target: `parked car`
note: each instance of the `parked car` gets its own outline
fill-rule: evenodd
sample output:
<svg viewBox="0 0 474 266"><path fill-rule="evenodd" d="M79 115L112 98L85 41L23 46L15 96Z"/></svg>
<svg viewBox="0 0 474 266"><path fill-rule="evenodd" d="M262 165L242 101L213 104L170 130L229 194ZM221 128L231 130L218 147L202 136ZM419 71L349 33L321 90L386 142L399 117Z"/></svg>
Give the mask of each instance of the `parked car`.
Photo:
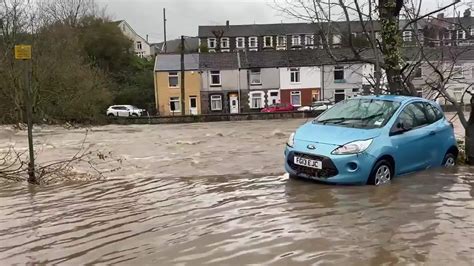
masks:
<svg viewBox="0 0 474 266"><path fill-rule="evenodd" d="M282 103L284 104L277 104L271 105L261 110L261 112L265 112L269 113L274 112L287 112L294 111L295 109L294 105Z"/></svg>
<svg viewBox="0 0 474 266"><path fill-rule="evenodd" d="M453 126L445 117L440 107L437 103L420 98L412 97L383 95L385 96L365 96L342 101L312 121L300 127L289 137L285 151L285 167L291 178L302 177L330 183L352 183L379 185L390 181L393 177L440 166L450 167L455 165L458 152Z"/></svg>
<svg viewBox="0 0 474 266"><path fill-rule="evenodd" d="M313 111L322 112L332 107L333 105L334 104L330 101L314 101L311 106L303 106L297 109L299 111Z"/></svg>
<svg viewBox="0 0 474 266"><path fill-rule="evenodd" d="M130 117L130 116L134 117L138 117L146 115L146 110L138 108L138 107L131 105L113 105L108 108L106 114L110 117L115 117L113 116L120 117Z"/></svg>

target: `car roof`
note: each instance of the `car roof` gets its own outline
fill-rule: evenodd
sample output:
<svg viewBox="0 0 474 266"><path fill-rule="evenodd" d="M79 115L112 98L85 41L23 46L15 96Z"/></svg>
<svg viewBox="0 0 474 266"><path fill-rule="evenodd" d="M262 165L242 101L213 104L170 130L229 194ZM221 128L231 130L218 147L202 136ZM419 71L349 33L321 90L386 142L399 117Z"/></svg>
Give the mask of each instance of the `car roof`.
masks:
<svg viewBox="0 0 474 266"><path fill-rule="evenodd" d="M393 101L403 103L413 100L419 100L426 101L426 99L418 97L411 96L391 95L371 95L367 96L360 96L354 99L377 99L382 100Z"/></svg>

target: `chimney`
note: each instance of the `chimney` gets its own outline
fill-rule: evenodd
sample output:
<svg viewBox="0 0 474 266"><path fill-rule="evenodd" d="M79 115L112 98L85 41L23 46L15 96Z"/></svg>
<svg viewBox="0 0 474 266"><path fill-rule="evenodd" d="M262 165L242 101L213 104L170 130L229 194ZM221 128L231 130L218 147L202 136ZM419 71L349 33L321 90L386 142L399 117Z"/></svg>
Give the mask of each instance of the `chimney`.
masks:
<svg viewBox="0 0 474 266"><path fill-rule="evenodd" d="M226 20L226 28L229 28L230 26L230 21L228 20Z"/></svg>
<svg viewBox="0 0 474 266"><path fill-rule="evenodd" d="M444 13L439 13L438 15L437 13L437 18L440 19L444 19Z"/></svg>

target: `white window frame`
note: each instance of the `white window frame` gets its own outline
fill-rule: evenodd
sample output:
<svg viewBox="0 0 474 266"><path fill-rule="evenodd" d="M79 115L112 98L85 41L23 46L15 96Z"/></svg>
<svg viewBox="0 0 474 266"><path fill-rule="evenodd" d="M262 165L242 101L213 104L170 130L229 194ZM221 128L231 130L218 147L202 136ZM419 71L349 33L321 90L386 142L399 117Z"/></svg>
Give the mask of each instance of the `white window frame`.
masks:
<svg viewBox="0 0 474 266"><path fill-rule="evenodd" d="M169 108L171 113L180 113L181 111L181 101L180 97L170 97L169 100ZM172 102L176 102L177 104L177 110L175 110L173 111L171 107L172 106Z"/></svg>
<svg viewBox="0 0 474 266"><path fill-rule="evenodd" d="M457 88L452 88L452 93L454 97L457 102L461 102L462 98L462 96L464 92L465 89L461 87L455 87Z"/></svg>
<svg viewBox="0 0 474 266"><path fill-rule="evenodd" d="M342 41L342 39L341 34L334 34L332 37L332 45L340 45Z"/></svg>
<svg viewBox="0 0 474 266"><path fill-rule="evenodd" d="M237 37L236 40L236 48L240 49L244 49L246 45L245 42L245 37ZM239 46L239 41L243 42L242 43L242 44L243 45Z"/></svg>
<svg viewBox="0 0 474 266"><path fill-rule="evenodd" d="M454 79L463 79L464 77L464 72L463 65L459 64L455 64L452 69L453 74L452 77Z"/></svg>
<svg viewBox="0 0 474 266"><path fill-rule="evenodd" d="M211 95L210 97L210 101L211 111L221 111L223 109L222 106L223 104L222 99L222 95ZM216 107L216 109L213 105L214 100L215 101L218 101L220 103L220 107Z"/></svg>
<svg viewBox="0 0 474 266"><path fill-rule="evenodd" d="M269 106L273 104L271 101L274 99L275 99L275 104L281 103L280 102L280 91L278 90L268 90L267 93L267 105ZM270 95L273 93L275 93L278 95L274 96Z"/></svg>
<svg viewBox="0 0 474 266"><path fill-rule="evenodd" d="M180 87L180 83L179 74L178 72L168 72L168 87L171 88L178 88ZM176 86L171 86L170 82L170 78L177 78L178 81Z"/></svg>
<svg viewBox="0 0 474 266"><path fill-rule="evenodd" d="M250 37L249 38L249 48L258 48L258 37L254 36ZM252 42L254 42L254 45L252 45Z"/></svg>
<svg viewBox="0 0 474 266"><path fill-rule="evenodd" d="M299 68L290 68L290 83L294 84L298 84L301 83L301 69Z"/></svg>
<svg viewBox="0 0 474 266"><path fill-rule="evenodd" d="M222 81L221 78L221 72L218 70L213 70L209 72L209 78L210 78L209 82L210 86L221 86ZM219 83L213 83L213 76L218 76L219 78Z"/></svg>
<svg viewBox="0 0 474 266"><path fill-rule="evenodd" d="M462 30L457 30L456 33L456 39L459 40L465 40L466 38L466 31ZM460 36L461 34L461 38L459 38Z"/></svg>
<svg viewBox="0 0 474 266"><path fill-rule="evenodd" d="M250 69L249 73L250 85L260 85L262 84L261 79L261 69ZM256 75L257 72L258 74L258 78L259 82L254 82L254 78L253 80L252 75Z"/></svg>
<svg viewBox="0 0 474 266"><path fill-rule="evenodd" d="M140 41L138 41L137 40L136 45L137 50L142 50L143 49L142 42Z"/></svg>
<svg viewBox="0 0 474 266"><path fill-rule="evenodd" d="M293 48L295 46L301 46L301 36L299 35L292 35L291 41L292 39L292 44Z"/></svg>
<svg viewBox="0 0 474 266"><path fill-rule="evenodd" d="M207 40L208 48L211 49L215 49L217 45L217 39L215 38L208 38ZM215 45L211 45L212 41L214 44Z"/></svg>
<svg viewBox="0 0 474 266"><path fill-rule="evenodd" d="M310 47L314 47L314 36L312 35L305 35L305 46Z"/></svg>
<svg viewBox="0 0 474 266"><path fill-rule="evenodd" d="M411 42L412 40L412 31L403 31L402 36L404 42Z"/></svg>
<svg viewBox="0 0 474 266"><path fill-rule="evenodd" d="M290 101L291 105L296 106L294 107L298 107L301 106L302 102L301 95L301 91L291 91L290 94ZM294 103L293 100L293 96L297 96L295 95L299 96L299 103Z"/></svg>
<svg viewBox="0 0 474 266"><path fill-rule="evenodd" d="M473 25L470 29L470 35L471 39L474 38L474 27Z"/></svg>
<svg viewBox="0 0 474 266"><path fill-rule="evenodd" d="M273 36L264 36L264 43L263 41L264 48L269 48L273 47ZM267 39L271 40L270 41L270 45L267 45Z"/></svg>
<svg viewBox="0 0 474 266"><path fill-rule="evenodd" d="M287 43L287 36L285 35L280 35L275 38L277 38L276 43L277 41L277 48L283 49L282 48L286 49ZM282 38L283 42L280 42L280 38Z"/></svg>
<svg viewBox="0 0 474 266"><path fill-rule="evenodd" d="M260 91L254 91L249 93L249 105L250 109L260 109L264 108L265 96L264 92ZM253 104L255 102L253 101L255 98L260 99L260 100L255 107ZM259 97L256 97L257 96Z"/></svg>
<svg viewBox="0 0 474 266"><path fill-rule="evenodd" d="M220 48L222 49L226 49L230 48L230 39L227 37L222 37L220 40Z"/></svg>

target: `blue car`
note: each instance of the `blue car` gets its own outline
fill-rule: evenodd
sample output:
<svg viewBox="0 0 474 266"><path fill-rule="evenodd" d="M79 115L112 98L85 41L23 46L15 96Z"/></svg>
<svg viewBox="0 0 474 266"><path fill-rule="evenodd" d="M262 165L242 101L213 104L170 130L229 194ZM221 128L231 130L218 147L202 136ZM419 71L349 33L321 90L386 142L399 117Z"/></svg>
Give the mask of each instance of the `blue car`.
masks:
<svg viewBox="0 0 474 266"><path fill-rule="evenodd" d="M285 151L285 168L292 179L300 177L329 183L342 184L365 184L380 185L388 182L394 177L433 167L443 166L450 167L455 165L458 152L453 126L445 117L439 105L423 98L388 95L380 96L367 96L348 99L337 104L314 120L301 126L289 137Z"/></svg>

